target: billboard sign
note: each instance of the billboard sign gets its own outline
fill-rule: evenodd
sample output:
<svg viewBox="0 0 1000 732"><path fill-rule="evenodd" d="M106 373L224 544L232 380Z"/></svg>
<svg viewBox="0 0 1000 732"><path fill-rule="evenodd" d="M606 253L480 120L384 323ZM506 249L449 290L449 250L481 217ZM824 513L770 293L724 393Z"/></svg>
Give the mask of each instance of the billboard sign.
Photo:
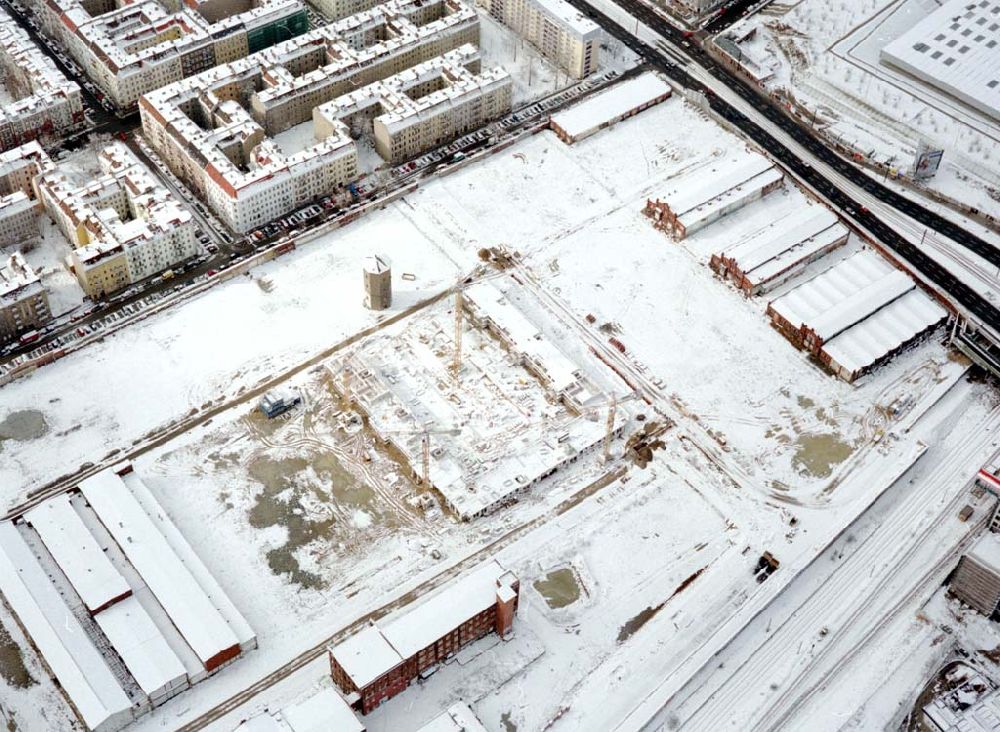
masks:
<svg viewBox="0 0 1000 732"><path fill-rule="evenodd" d="M917 147L914 165L913 176L918 180L923 180L931 178L935 175L940 166L944 151L943 149L932 149L926 143L922 142Z"/></svg>

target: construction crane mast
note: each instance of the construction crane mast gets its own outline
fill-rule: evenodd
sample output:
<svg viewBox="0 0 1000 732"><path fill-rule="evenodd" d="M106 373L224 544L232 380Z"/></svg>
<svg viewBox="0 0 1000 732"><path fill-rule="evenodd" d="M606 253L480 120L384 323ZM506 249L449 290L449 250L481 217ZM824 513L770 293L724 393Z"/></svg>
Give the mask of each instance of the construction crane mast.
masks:
<svg viewBox="0 0 1000 732"><path fill-rule="evenodd" d="M452 374L454 379L458 380L460 374L462 363L462 343L463 315L462 311L464 302L462 290L460 286L456 291L454 304L455 314L454 333L455 347L452 366Z"/></svg>
<svg viewBox="0 0 1000 732"><path fill-rule="evenodd" d="M605 464L610 460L612 439L614 432L617 411L619 404L634 400L639 396L637 392L632 392L621 397L613 394L607 400L607 411L605 432L602 449L602 460ZM579 408L581 413L592 413L599 410L604 405L597 401L590 401Z"/></svg>
<svg viewBox="0 0 1000 732"><path fill-rule="evenodd" d="M350 359L345 362L342 377L342 409L346 411L350 409L351 399L351 389L352 371Z"/></svg>
<svg viewBox="0 0 1000 732"><path fill-rule="evenodd" d="M606 463L610 460L610 449L616 414L617 406L617 397L612 395L607 414L606 429L603 445L603 462Z"/></svg>
<svg viewBox="0 0 1000 732"><path fill-rule="evenodd" d="M391 430L383 434L421 435L420 454L421 465L420 480L426 485L430 485L430 455L431 451L430 442L430 434L451 435L455 435L461 432L461 428L447 428L435 429L428 427L412 430Z"/></svg>

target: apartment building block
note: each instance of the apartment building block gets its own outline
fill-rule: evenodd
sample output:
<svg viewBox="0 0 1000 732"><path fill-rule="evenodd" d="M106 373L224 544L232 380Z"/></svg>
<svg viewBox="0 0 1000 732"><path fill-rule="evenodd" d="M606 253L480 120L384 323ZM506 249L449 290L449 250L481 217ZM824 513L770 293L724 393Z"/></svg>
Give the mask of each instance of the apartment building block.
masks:
<svg viewBox="0 0 1000 732"><path fill-rule="evenodd" d="M48 57L35 45L27 34L0 10L0 80L12 100L0 106L0 150L8 150L33 140L58 136L81 128L85 123L84 109L79 86L65 77Z"/></svg>
<svg viewBox="0 0 1000 732"><path fill-rule="evenodd" d="M70 257L73 270L85 293L94 299L104 297L197 255L200 249L195 232L197 227L192 215L122 144L112 144L98 155L103 175L82 186L73 186L63 174L53 173L41 177L36 184L40 198L46 210L74 248Z"/></svg>
<svg viewBox="0 0 1000 732"><path fill-rule="evenodd" d="M478 0L491 17L512 29L531 43L546 58L574 78L584 78L597 70L599 62L601 28L564 0Z"/></svg>
<svg viewBox="0 0 1000 732"><path fill-rule="evenodd" d="M109 0L27 0L40 19L45 32L62 44L90 77L120 110L132 110L143 93L245 56L308 31L310 23L301 0L185 0L140 0L130 3L116 3Z"/></svg>
<svg viewBox="0 0 1000 732"><path fill-rule="evenodd" d="M358 178L356 137L374 135L375 118L396 113L397 117L383 119L382 150L391 158L396 135L415 130L406 140L405 149L419 148L418 140L436 140L442 137L440 116L449 105L458 111L452 129L465 129L472 119L488 115L505 104L503 73L472 76L481 61L474 47L425 67L420 65L465 45L479 43L479 22L475 11L459 0L392 0L373 9L332 24L246 58L146 94L139 103L144 136L171 170L194 189L232 230L245 233ZM299 136L299 145L278 136L300 125L311 125L311 135ZM466 110L457 100L478 100ZM412 67L420 67L412 75L394 78ZM404 143L396 142L397 155L403 155Z"/></svg>
<svg viewBox="0 0 1000 732"><path fill-rule="evenodd" d="M357 91L340 97L316 108L313 112L317 130L332 131L337 122L358 114L378 114L372 120L375 148L383 159L395 164L408 160L509 113L512 100L512 78L500 67L476 74L468 70L479 67L480 53L473 45L467 44L460 48Z"/></svg>
<svg viewBox="0 0 1000 732"><path fill-rule="evenodd" d="M26 263L21 254L15 253L4 261L0 261L0 346L15 339L22 333L43 325L51 318L47 294L37 274Z"/></svg>
<svg viewBox="0 0 1000 732"><path fill-rule="evenodd" d="M42 208L33 184L37 177L54 170L55 166L39 144L33 141L0 154L0 246L16 245L38 236L37 215Z"/></svg>

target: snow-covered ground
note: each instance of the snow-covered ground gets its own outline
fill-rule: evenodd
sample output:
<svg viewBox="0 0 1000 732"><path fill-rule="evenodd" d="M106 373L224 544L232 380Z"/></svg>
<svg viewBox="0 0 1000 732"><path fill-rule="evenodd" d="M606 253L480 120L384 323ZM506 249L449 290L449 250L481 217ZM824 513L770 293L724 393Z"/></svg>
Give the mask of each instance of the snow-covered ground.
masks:
<svg viewBox="0 0 1000 732"><path fill-rule="evenodd" d="M785 88L810 110L832 138L870 154L872 159L904 170L912 165L914 152L921 138L945 148L941 170L926 184L933 190L1000 218L1000 135L994 122L957 101L879 61L879 51L939 5L932 0L842 0L838 3L806 0L797 3L774 3L734 28L737 32L757 28L757 37L748 43L750 52L775 74L765 85L770 89Z"/></svg>
<svg viewBox="0 0 1000 732"><path fill-rule="evenodd" d="M710 253L794 208L811 204L791 185L676 244L640 214L645 202L683 174L718 175L755 152L675 98L570 147L546 131L436 181L355 223L0 389L0 420L17 411L39 411L48 427L40 436L0 444L0 499L5 504L85 463L117 458L180 420L232 400L233 405L178 436L152 445L135 460L151 489L258 633L260 649L146 717L136 729L170 729L197 716L363 616L500 539L493 550L522 576L523 609L513 643L476 645L425 684L390 702L369 719L373 730L409 729L458 696L468 696L491 729L538 729L558 715L567 730L601 709L600 683L612 685L623 705L602 710L612 719L633 702L629 668L650 668L648 685L708 647L729 617L762 604L923 450L916 435L886 436L899 427L885 408L907 393L925 408L965 372L934 339L917 345L858 384L848 385L820 371L768 325L763 298L746 299L705 266ZM575 497L606 472L596 459L582 461L490 518L466 524L412 509L413 483L342 421L322 364L336 344L444 290L476 265L480 248L502 246L521 252L524 263L516 271L539 296L529 318L572 359L613 335L625 344L630 367L663 385L656 405L678 422L647 468L630 470L578 503ZM290 418L267 424L238 395L301 364L291 382L306 394L306 406ZM361 258L376 251L390 257L395 273L393 308L382 315L362 308ZM318 684L324 667L319 658L216 724L223 731L266 705L277 707ZM765 549L779 555L783 569L761 586L752 569ZM956 396L957 424L986 388L970 384ZM543 594L574 593L578 598L553 608Z"/></svg>

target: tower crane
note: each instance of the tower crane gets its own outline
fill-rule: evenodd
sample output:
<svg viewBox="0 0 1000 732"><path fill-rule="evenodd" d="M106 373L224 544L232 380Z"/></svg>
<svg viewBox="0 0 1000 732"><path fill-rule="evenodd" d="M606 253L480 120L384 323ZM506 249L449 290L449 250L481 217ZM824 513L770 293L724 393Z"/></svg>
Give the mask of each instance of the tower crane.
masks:
<svg viewBox="0 0 1000 732"><path fill-rule="evenodd" d="M430 467L430 435L434 434L443 435L455 435L461 432L461 427L449 428L432 428L425 425L423 428L408 430L391 430L383 433L387 435L421 435L421 482L426 485L430 485L429 473Z"/></svg>
<svg viewBox="0 0 1000 732"><path fill-rule="evenodd" d="M617 410L620 404L632 401L640 396L635 390L620 397L614 393L603 404L592 399L582 405L579 410L581 414L596 412L606 405L607 409L606 425L602 451L602 459L605 464L610 460L610 449Z"/></svg>

